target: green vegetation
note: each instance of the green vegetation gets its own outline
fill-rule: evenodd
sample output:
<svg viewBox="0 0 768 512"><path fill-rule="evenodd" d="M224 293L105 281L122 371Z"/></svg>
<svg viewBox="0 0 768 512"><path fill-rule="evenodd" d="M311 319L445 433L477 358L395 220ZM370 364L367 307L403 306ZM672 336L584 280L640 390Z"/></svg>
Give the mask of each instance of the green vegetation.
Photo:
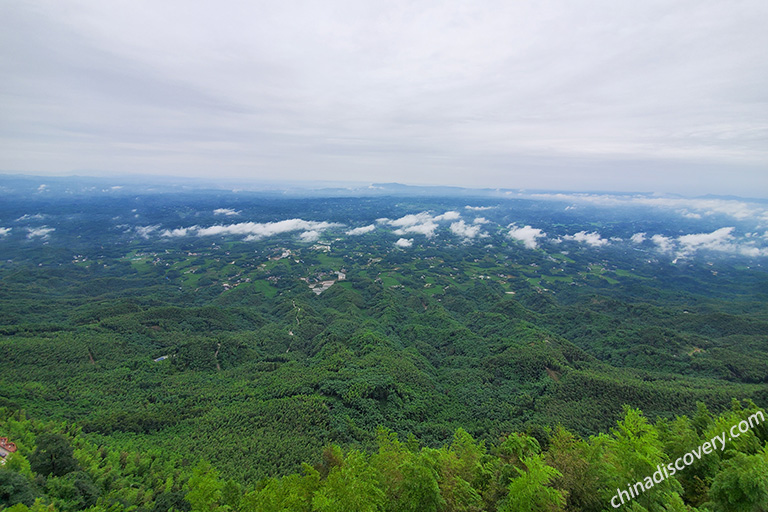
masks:
<svg viewBox="0 0 768 512"><path fill-rule="evenodd" d="M702 403L692 418L683 416L651 423L636 409L626 408L622 419L608 432L582 440L562 427L510 433L490 444L479 442L461 428L454 432L450 442L435 448L421 446L411 435L403 442L394 432L380 427L375 435L375 449L368 453L329 444L312 466L304 462L300 472L247 484L223 478L217 469L204 460L194 464L187 459L171 463L154 450L121 453L93 443L71 424L31 421L20 414L0 409L0 428L18 441L19 450L11 455L0 472L0 506L9 511L105 511L150 510L274 512L283 511L415 512L434 511L606 511L618 491L641 481L674 460L759 411L751 401L744 406L735 401L730 410L713 417ZM627 509L653 512L763 510L768 502L768 422L758 422L722 451L718 448L670 478L656 483L627 503ZM68 462L56 470L39 462L42 452Z"/></svg>
<svg viewBox="0 0 768 512"><path fill-rule="evenodd" d="M768 280L759 266L727 259L671 265L621 247L579 248L553 253L524 247L496 229L478 243L426 236L405 251L394 246L395 235L377 231L358 237L324 234L316 246L285 233L258 240L128 235L123 227L108 236L90 223L56 227L57 238L42 243L24 238L2 240L8 256L0 265L0 407L6 408L0 430L21 447L0 471L1 506L63 510L465 510L604 510L618 487L653 473L653 464L679 456L750 411L768 406L768 348ZM633 510L759 510L765 499L765 431L759 430L636 500ZM381 215L401 216L414 205L341 201L298 205L274 200L253 218L310 207L335 222L354 211L371 224ZM181 207L166 204L147 214L153 224L173 226ZM114 205L94 209L93 223L113 216ZM496 222L509 224L508 214L498 211ZM123 208L132 214L133 198Z"/></svg>

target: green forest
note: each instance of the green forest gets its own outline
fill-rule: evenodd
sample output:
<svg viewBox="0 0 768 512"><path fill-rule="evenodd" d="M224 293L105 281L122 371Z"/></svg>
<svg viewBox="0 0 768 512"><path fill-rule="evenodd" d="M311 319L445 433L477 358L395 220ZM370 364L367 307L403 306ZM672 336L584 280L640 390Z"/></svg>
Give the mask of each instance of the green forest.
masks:
<svg viewBox="0 0 768 512"><path fill-rule="evenodd" d="M751 401L744 404L734 401L730 409L715 417L701 402L695 414L650 422L641 411L627 407L622 418L606 433L581 439L563 427L507 434L491 444L479 441L461 428L455 431L450 442L435 448L422 446L412 434L406 440L382 426L375 433L375 448L368 452L329 444L323 449L321 458L314 464L303 463L300 471L246 485L225 476L208 462L170 461L158 450L116 451L88 440L74 424L28 420L24 414L0 410L0 427L18 442L18 450L9 456L0 470L0 502L7 511L116 511L138 510L300 512L375 511L412 512L465 511L601 511L624 502L617 493L645 479L686 450L724 433L759 411ZM691 511L754 512L768 508L768 424L761 418L713 453L700 459L673 477L654 484L625 505L625 511Z"/></svg>
<svg viewBox="0 0 768 512"><path fill-rule="evenodd" d="M484 234L472 242L439 228L439 215L411 212L448 210L455 219L466 200L242 200L237 206L261 223L225 229L277 229L271 217L323 230L303 239L291 231L249 240L231 234L189 236L187 225L221 222L210 213L223 199L204 195L191 198L128 198L101 203L71 201L34 205L48 230L3 237L4 260L0 264L0 435L18 446L0 469L0 507L12 510L178 511L611 511L614 495L768 406L768 278L757 260L713 253L678 261L616 240L593 248L565 238L532 249L508 236L510 219L537 219L550 234L591 228L626 238L636 230L662 229L664 217L647 216L643 222L599 215L563 218L562 210L527 202L482 207ZM762 423L620 507L632 511L768 511L768 428ZM350 217L374 227L380 215L421 220L436 233L397 247L397 227L368 229L363 236L345 236ZM29 203L3 206L19 226ZM138 227L124 224L137 211L150 218ZM326 221L295 221L301 215Z"/></svg>

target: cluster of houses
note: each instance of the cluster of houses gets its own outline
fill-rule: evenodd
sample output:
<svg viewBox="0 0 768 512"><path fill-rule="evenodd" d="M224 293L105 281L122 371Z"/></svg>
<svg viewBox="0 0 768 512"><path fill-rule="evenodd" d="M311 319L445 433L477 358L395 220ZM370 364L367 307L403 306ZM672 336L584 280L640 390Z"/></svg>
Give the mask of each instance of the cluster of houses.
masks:
<svg viewBox="0 0 768 512"><path fill-rule="evenodd" d="M16 452L17 449L15 444L9 441L7 437L0 437L0 464L5 464L5 458L11 453Z"/></svg>

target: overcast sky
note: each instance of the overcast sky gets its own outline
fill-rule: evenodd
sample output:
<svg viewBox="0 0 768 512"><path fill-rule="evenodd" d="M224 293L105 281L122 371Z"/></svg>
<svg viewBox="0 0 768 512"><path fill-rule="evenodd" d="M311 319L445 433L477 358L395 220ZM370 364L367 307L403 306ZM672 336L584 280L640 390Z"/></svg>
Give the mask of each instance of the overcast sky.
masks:
<svg viewBox="0 0 768 512"><path fill-rule="evenodd" d="M7 0L0 3L0 171L35 174L142 174L259 179L314 179L496 187L732 194L767 197L768 191L768 2L764 0L682 1L671 0L537 1L299 1L81 0Z"/></svg>

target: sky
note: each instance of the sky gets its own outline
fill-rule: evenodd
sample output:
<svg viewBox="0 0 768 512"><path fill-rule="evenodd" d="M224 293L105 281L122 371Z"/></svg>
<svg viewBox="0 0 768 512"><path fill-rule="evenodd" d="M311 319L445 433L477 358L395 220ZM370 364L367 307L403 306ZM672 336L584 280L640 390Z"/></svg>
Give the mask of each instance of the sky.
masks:
<svg viewBox="0 0 768 512"><path fill-rule="evenodd" d="M635 191L768 197L768 3L763 0L683 1L564 0L520 1L278 1L11 0L0 3L0 172L45 175L151 175L260 180L320 180L562 190Z"/></svg>

